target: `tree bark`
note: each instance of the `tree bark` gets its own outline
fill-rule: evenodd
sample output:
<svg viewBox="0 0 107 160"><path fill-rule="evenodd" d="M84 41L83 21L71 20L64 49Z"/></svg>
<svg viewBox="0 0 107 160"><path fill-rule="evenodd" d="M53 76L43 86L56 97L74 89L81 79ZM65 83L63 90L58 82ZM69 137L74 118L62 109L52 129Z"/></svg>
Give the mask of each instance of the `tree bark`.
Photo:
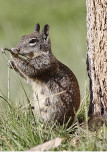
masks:
<svg viewBox="0 0 107 160"><path fill-rule="evenodd" d="M89 115L92 114L102 115L106 115L106 119L107 117L107 0L86 0L87 14L87 46L88 50L87 57L87 68L90 84L90 98Z"/></svg>

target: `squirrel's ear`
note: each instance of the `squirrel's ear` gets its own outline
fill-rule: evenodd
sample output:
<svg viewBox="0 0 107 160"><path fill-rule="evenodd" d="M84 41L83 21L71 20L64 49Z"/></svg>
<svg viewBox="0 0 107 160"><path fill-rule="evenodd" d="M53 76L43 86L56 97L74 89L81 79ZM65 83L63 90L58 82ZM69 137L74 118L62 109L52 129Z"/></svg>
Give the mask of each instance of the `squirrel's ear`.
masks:
<svg viewBox="0 0 107 160"><path fill-rule="evenodd" d="M37 23L34 31L35 33L36 31L39 32L40 30L40 25L38 24Z"/></svg>
<svg viewBox="0 0 107 160"><path fill-rule="evenodd" d="M42 32L43 34L44 36L45 34L45 40L49 35L49 25L47 23L43 28Z"/></svg>

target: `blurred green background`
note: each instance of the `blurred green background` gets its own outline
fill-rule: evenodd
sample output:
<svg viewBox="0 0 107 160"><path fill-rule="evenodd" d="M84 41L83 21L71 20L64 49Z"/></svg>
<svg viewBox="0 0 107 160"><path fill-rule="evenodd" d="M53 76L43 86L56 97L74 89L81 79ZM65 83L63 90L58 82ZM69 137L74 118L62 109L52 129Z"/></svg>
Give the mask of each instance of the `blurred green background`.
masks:
<svg viewBox="0 0 107 160"><path fill-rule="evenodd" d="M86 66L86 13L85 0L0 0L0 47L9 47L11 48L16 46L22 36L30 33L34 30L36 23L40 23L42 29L43 25L49 24L50 28L50 34L52 46L52 50L54 54L58 59L69 67L75 74L79 82L80 87L81 91L81 95L83 96L85 92L85 80L87 79ZM17 76L14 71L10 71L10 99L15 102L24 101L25 98L24 93ZM2 55L0 50L0 88L7 97L7 74L8 76L7 62L3 55ZM31 86L27 84L21 79L22 82L28 94L32 99Z"/></svg>

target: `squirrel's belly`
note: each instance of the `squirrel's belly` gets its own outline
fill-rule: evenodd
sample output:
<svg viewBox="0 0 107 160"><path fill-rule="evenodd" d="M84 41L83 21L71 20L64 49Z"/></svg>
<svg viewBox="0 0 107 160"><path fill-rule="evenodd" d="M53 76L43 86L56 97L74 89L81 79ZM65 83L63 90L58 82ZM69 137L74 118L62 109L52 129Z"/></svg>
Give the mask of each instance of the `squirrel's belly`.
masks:
<svg viewBox="0 0 107 160"><path fill-rule="evenodd" d="M39 96L35 96L34 94L34 113L36 117L37 121L38 120L42 119L45 123L46 122L55 120L56 115L58 112L58 107L56 105L57 100L58 102L57 97L55 98L50 96L46 97L48 96L43 96L39 94L37 95Z"/></svg>
<svg viewBox="0 0 107 160"><path fill-rule="evenodd" d="M41 81L36 81L36 82L32 84L33 89L34 105L34 113L37 120L43 119L42 120L45 122L49 121L54 120L57 112L58 112L58 108L56 106L56 102L58 101L58 97L54 96L53 95L46 85L40 82Z"/></svg>

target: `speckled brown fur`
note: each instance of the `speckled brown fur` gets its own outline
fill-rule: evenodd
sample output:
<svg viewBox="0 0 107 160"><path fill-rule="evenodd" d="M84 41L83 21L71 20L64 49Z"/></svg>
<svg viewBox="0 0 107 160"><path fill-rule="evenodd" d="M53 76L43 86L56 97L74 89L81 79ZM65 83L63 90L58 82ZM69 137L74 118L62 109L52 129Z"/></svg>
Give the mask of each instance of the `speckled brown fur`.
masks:
<svg viewBox="0 0 107 160"><path fill-rule="evenodd" d="M78 83L76 78L72 71L66 66L57 60L55 56L52 53L51 49L51 45L49 35L49 26L47 25L46 24L41 32L39 32L40 28L39 24L37 24L34 33L22 37L22 38L16 47L17 48L12 48L11 51L13 59L12 65L16 72L17 72L23 77L27 80L29 81L32 86L33 90L34 102L34 111L36 119L39 120L42 118L44 122L52 122L57 120L60 124L66 123L71 118L70 122L72 123L74 119L76 113L79 107L80 103L80 93ZM20 57L21 54L23 56L27 58L24 58Z"/></svg>

